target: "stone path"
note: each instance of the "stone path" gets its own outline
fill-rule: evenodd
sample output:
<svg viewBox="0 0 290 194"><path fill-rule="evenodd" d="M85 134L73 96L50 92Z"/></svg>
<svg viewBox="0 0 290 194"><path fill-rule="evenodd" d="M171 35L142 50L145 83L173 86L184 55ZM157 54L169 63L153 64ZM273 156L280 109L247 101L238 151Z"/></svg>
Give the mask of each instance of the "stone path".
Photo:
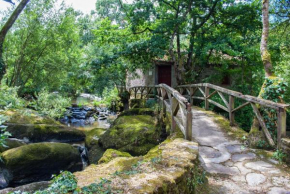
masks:
<svg viewBox="0 0 290 194"><path fill-rule="evenodd" d="M210 193L232 193L239 194L256 193L279 194L290 194L290 178L289 173L279 167L274 159L267 159L259 155L256 150L247 148L240 142L236 140L233 140L227 136L219 126L215 123L211 117L204 112L193 108L193 137L199 144L199 150L200 160L204 168L209 174L209 182L211 189Z"/></svg>

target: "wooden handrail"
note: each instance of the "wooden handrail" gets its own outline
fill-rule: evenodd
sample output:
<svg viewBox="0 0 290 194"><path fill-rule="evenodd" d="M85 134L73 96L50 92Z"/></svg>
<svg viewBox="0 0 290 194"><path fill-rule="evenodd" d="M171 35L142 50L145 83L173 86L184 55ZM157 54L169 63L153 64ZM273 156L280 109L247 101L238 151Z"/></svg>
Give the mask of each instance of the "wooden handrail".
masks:
<svg viewBox="0 0 290 194"><path fill-rule="evenodd" d="M180 128L184 135L187 140L192 140L192 116L191 105L186 98L181 95L178 91L165 84L159 84L161 85L151 86L137 86L129 88L129 92L132 94L133 91L133 95L136 99L139 93L140 98L146 98L150 95L154 95L156 97L161 100L163 109L162 113L166 115L166 107L165 103L169 103L170 109L171 119L172 117L171 131L174 131L177 125ZM182 114L181 115L181 121L177 116L178 113Z"/></svg>
<svg viewBox="0 0 290 194"><path fill-rule="evenodd" d="M287 104L278 103L256 97L248 95L245 95L239 92L233 91L222 87L207 83L201 83L197 84L183 85L177 87L183 95L184 90L186 90L191 103L192 104L194 99L205 100L205 109L208 110L209 108L209 104L212 104L224 110L229 113L229 119L232 126L235 122L234 116L235 112L244 107L250 104L270 145L274 146L275 144L274 140L273 140L262 116L257 105L261 106L271 108L276 110L277 114L278 121L277 130L277 144L279 148L281 144L281 139L286 136L286 109L290 106ZM225 106L214 101L209 99L216 94L216 92L223 102L224 102ZM241 99L247 102L235 108L235 98ZM195 91L201 91L202 97L193 95L197 92ZM226 100L223 94L229 95L229 100ZM214 90L210 95L210 89Z"/></svg>
<svg viewBox="0 0 290 194"><path fill-rule="evenodd" d="M277 144L279 148L281 145L281 139L286 136L286 109L290 106L287 104L278 103L248 95L245 95L241 93L208 83L198 83L200 84L181 85L177 87L178 91L165 84L161 84L154 86L137 86L129 88L130 93L134 92L134 96L136 99L139 92L141 98L148 98L149 94L155 96L161 100L164 104L166 100L169 100L169 104L171 108L172 124L173 131L177 124L187 139L191 139L192 131L192 117L191 108L194 99L204 100L205 104L205 109L208 110L211 103L229 113L230 125L235 125L235 112L246 106L250 105L251 106L268 141L270 145L274 146L275 142L272 138L258 107L261 106L271 108L277 110ZM209 99L215 95L218 95L221 100L223 101L224 105ZM245 100L245 103L235 108L235 98ZM178 110L181 110L183 120L180 122L177 117ZM194 95L199 91L201 96ZM229 95L227 100L224 94ZM187 93L185 98L184 93ZM211 92L210 90L215 90Z"/></svg>

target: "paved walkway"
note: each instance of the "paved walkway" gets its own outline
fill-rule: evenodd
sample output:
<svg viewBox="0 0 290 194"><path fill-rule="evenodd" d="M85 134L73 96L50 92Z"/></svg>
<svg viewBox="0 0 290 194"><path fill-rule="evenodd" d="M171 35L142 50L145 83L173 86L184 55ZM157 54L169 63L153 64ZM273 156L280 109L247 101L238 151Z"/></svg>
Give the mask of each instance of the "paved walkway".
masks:
<svg viewBox="0 0 290 194"><path fill-rule="evenodd" d="M242 143L229 137L214 121L214 119L204 111L192 107L193 119L193 139L199 143L199 158L203 167L209 174L208 178L210 187L210 193L215 194L250 194L255 193L264 194L290 194L290 178L289 169L287 172L278 165L278 161L272 159L268 159L263 156L258 154L258 150L248 148ZM168 112L170 109L169 102L165 101ZM180 111L176 117L181 117Z"/></svg>
<svg viewBox="0 0 290 194"><path fill-rule="evenodd" d="M215 123L211 117L204 112L193 108L193 137L199 144L199 148L200 160L204 168L209 174L209 181L211 192L216 194L225 193L245 194L249 193L290 194L290 178L289 173L286 172L277 165L277 161L271 159L267 159L257 154L256 150L247 148L240 142L236 140L233 140L227 136L219 126Z"/></svg>

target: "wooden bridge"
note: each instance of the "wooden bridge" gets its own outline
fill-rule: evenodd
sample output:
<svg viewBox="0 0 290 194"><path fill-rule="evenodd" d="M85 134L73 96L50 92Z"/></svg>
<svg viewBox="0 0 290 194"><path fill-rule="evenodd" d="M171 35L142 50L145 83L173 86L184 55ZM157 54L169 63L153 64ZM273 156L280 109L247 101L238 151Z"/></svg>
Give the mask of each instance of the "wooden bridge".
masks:
<svg viewBox="0 0 290 194"><path fill-rule="evenodd" d="M165 84L162 84L154 86L138 86L127 89L133 98L138 99L154 98L156 97L162 101L163 105L169 103L172 120L172 130L174 130L177 125L183 133L186 139L191 140L192 138L192 120L194 119L192 115L192 106L195 100L204 101L204 106L207 111L210 104L220 108L228 113L231 126L235 124L235 113L246 106L251 106L270 145L280 147L281 139L286 136L286 108L290 105L278 103L248 95L245 95L239 92L233 91L222 87L207 83L202 83L200 84L182 85L177 87L176 89L172 88ZM260 106L270 108L276 111L277 115L277 142L274 141L259 109ZM234 101L238 101L240 105L236 107ZM215 99L223 102L223 104L213 100ZM178 119L177 114L181 114Z"/></svg>

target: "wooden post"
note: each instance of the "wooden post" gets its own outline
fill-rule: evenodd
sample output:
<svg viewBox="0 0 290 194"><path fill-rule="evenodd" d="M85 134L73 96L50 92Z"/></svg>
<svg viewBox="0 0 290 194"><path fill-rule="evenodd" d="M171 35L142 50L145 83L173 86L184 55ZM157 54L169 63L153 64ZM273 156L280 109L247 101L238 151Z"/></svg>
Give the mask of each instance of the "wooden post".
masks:
<svg viewBox="0 0 290 194"><path fill-rule="evenodd" d="M204 96L205 102L205 110L209 110L209 103L208 99L209 93L209 87L206 86L205 89L205 98Z"/></svg>
<svg viewBox="0 0 290 194"><path fill-rule="evenodd" d="M134 88L134 96L136 100L137 98L137 88Z"/></svg>
<svg viewBox="0 0 290 194"><path fill-rule="evenodd" d="M281 139L286 136L286 112L284 108L279 108L279 110L277 112L278 121L277 132L277 140L278 148L282 147L281 146Z"/></svg>
<svg viewBox="0 0 290 194"><path fill-rule="evenodd" d="M176 127L176 123L175 119L174 119L177 114L178 110L178 105L179 105L177 100L173 97L172 96L170 101L171 105L171 120L172 118L171 133L173 133L175 131Z"/></svg>
<svg viewBox="0 0 290 194"><path fill-rule="evenodd" d="M186 105L186 116L185 131L185 139L191 141L192 139L192 116L191 105L192 104L188 103Z"/></svg>
<svg viewBox="0 0 290 194"><path fill-rule="evenodd" d="M234 111L233 113L234 107L234 96L231 96L230 94L229 99L228 109L229 115L230 125L233 126L235 122Z"/></svg>

